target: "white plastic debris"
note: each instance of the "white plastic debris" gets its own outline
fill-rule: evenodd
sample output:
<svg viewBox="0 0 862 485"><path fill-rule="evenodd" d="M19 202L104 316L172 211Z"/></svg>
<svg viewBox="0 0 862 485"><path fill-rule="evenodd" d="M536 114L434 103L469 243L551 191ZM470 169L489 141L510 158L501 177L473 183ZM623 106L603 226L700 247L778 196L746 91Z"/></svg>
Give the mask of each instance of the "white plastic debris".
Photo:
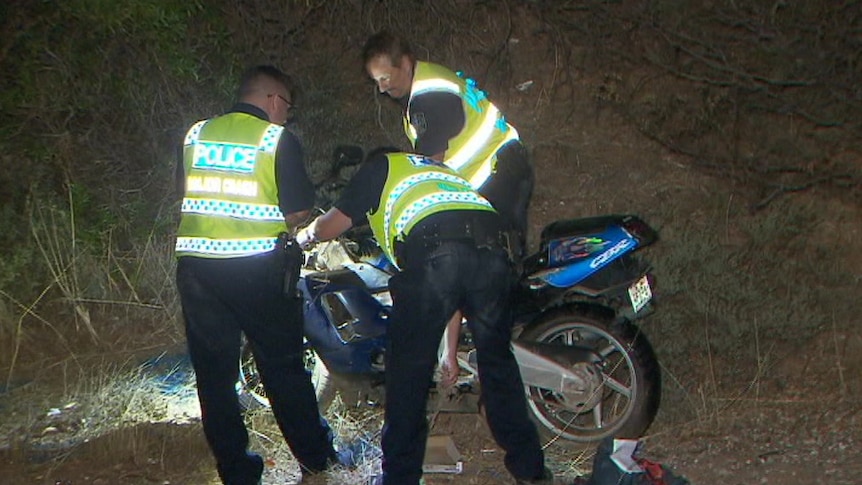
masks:
<svg viewBox="0 0 862 485"><path fill-rule="evenodd" d="M613 462L619 467L619 469L628 473L639 473L644 471L635 460L634 455L639 443L639 440L614 439L613 446L613 451L610 457Z"/></svg>
<svg viewBox="0 0 862 485"><path fill-rule="evenodd" d="M531 80L527 80L527 81L521 83L515 86L518 91L524 92L528 90L534 83L535 82Z"/></svg>

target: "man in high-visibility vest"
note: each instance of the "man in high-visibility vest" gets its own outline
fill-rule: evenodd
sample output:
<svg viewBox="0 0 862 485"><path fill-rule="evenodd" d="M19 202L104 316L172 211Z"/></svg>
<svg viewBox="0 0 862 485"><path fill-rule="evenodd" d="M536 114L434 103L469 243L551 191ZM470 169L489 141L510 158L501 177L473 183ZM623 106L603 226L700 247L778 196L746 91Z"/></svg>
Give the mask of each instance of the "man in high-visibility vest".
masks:
<svg viewBox="0 0 862 485"><path fill-rule="evenodd" d="M383 30L367 39L362 54L363 64L380 91L397 101L403 109L403 126L414 151L443 162L463 176L493 205L500 215L507 235L510 253L516 264L525 256L528 208L534 184L533 169L517 131L477 85L475 81L438 64L417 60L406 40ZM461 316L457 312L450 321L444 360L441 364L446 384L455 384L458 367L454 349L457 345Z"/></svg>
<svg viewBox="0 0 862 485"><path fill-rule="evenodd" d="M296 239L303 247L336 237L351 227L369 224L378 245L399 270L388 282L393 305L387 332L385 395L385 419L382 437L383 475L376 480L384 485L419 485L428 431L426 407L440 340L451 314L462 307L476 346L484 410L494 438L505 452L504 464L519 484L552 483L553 477L544 466L544 458L536 428L529 419L521 375L510 345L513 321L509 301L514 277L504 246L501 221L494 208L465 179L441 163L424 156L383 150L370 154L343 191L335 206L298 233Z"/></svg>
<svg viewBox="0 0 862 485"><path fill-rule="evenodd" d="M292 255L285 250L285 235L306 219L314 201L314 190L306 172L298 139L282 127L291 115L294 87L290 77L273 66L256 66L245 72L238 91L238 101L228 113L195 123L187 132L178 173L184 194L175 250L178 258L176 280L181 300L189 353L195 372L204 432L215 459L219 476L225 485L258 485L263 471L263 458L246 450L249 442L236 390L240 357L241 333L248 340L276 420L304 475L321 472L340 459L332 445L331 429L319 413L312 383L304 365L303 334L301 301L293 294L285 294L284 289L296 283L285 279L301 263L299 250Z"/></svg>
<svg viewBox="0 0 862 485"><path fill-rule="evenodd" d="M515 258L523 255L523 246L527 228L527 212L534 181L533 170L517 131L472 79L437 64L417 60L406 40L384 31L370 37L365 44L362 55L364 65L368 74L376 83L380 92L396 100L402 107L405 133L413 146L412 152L422 154L444 163L468 180L475 189L492 203L502 218L506 231L513 230L516 238L512 241Z"/></svg>

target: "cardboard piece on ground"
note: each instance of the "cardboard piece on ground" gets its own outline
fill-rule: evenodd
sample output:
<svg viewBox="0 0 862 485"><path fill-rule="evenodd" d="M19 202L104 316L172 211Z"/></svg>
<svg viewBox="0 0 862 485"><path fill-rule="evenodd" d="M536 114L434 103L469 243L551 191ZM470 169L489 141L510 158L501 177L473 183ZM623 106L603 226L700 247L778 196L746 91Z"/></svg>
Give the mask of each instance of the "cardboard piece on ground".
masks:
<svg viewBox="0 0 862 485"><path fill-rule="evenodd" d="M429 436L427 440L423 469L423 473L441 473L460 474L463 470L463 463L462 458L451 437L447 435L439 435L435 436Z"/></svg>

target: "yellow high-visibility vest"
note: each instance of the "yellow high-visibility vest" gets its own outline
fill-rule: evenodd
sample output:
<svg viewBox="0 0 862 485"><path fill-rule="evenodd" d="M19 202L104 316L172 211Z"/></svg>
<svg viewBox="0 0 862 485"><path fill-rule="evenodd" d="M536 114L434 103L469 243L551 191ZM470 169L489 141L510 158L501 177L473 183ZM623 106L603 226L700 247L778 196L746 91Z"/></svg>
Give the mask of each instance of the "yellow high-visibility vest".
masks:
<svg viewBox="0 0 862 485"><path fill-rule="evenodd" d="M284 128L246 113L234 112L211 119L200 121L189 129L184 144L185 194L181 208L181 221L178 229L175 250L177 256L194 256L210 258L227 258L248 256L273 250L276 246L277 235L288 229L283 214L278 205L278 191L275 175L275 153Z"/></svg>
<svg viewBox="0 0 862 485"><path fill-rule="evenodd" d="M396 241L403 241L415 225L430 215L453 210L479 210L495 212L491 204L474 189L467 180L452 170L426 157L404 153L389 153L387 157L389 166L387 179L384 185L377 210L368 214L369 224L376 239L389 260L397 265L394 250Z"/></svg>
<svg viewBox="0 0 862 485"><path fill-rule="evenodd" d="M496 106L488 100L486 94L480 90L472 79L465 78L440 65L417 61L407 110L403 122L405 132L415 149L418 135L409 118L410 104L416 96L432 92L447 92L460 97L465 116L465 124L461 131L449 141L449 145L445 153L444 163L466 178L474 188L479 189L496 169L496 155L499 149L508 142L519 139L517 130L506 122L505 118Z"/></svg>

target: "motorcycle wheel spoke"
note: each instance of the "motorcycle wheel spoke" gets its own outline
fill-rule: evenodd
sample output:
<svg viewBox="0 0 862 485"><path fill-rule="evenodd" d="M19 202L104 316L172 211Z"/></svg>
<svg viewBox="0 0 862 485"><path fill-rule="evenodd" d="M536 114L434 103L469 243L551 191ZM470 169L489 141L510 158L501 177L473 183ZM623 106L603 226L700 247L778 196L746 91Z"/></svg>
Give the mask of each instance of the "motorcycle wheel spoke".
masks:
<svg viewBox="0 0 862 485"><path fill-rule="evenodd" d="M631 387L627 386L610 375L603 373L602 376L604 385L613 391L631 400L632 392Z"/></svg>
<svg viewBox="0 0 862 485"><path fill-rule="evenodd" d="M593 419L593 423L596 429L600 429L603 428L603 422L602 409L603 407L601 401L592 409Z"/></svg>
<svg viewBox="0 0 862 485"><path fill-rule="evenodd" d="M544 408L546 417L556 422L555 427L562 431L567 430L571 431L577 429L586 430L591 428L600 429L604 428L603 407L600 401L593 409L579 413L569 408L557 401L550 401L535 396L531 399Z"/></svg>
<svg viewBox="0 0 862 485"><path fill-rule="evenodd" d="M563 344L570 346L575 344L575 343L583 341L583 336L579 329L572 329L560 334L555 338L550 341L561 339Z"/></svg>
<svg viewBox="0 0 862 485"><path fill-rule="evenodd" d="M596 353L604 359L607 360L609 356L620 351L614 344L610 344L600 349L596 349Z"/></svg>
<svg viewBox="0 0 862 485"><path fill-rule="evenodd" d="M544 397L541 391L536 395L531 395L530 398L532 401L540 405L556 416L561 412L572 412L572 410L565 406L565 404L560 401L556 399L551 400Z"/></svg>

